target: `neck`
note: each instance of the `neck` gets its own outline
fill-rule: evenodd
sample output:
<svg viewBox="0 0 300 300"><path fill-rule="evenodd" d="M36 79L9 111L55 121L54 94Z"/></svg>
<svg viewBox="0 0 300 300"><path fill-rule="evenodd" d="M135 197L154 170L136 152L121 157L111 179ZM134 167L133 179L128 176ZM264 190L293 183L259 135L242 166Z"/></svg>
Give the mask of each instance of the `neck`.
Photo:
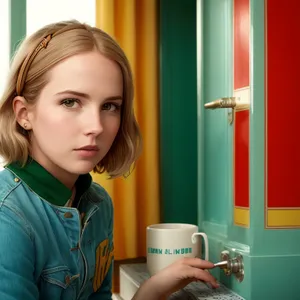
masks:
<svg viewBox="0 0 300 300"><path fill-rule="evenodd" d="M70 190L72 190L72 194L70 199L69 202L69 206L71 206L72 208L75 197L76 193L76 186L74 185L72 189Z"/></svg>
<svg viewBox="0 0 300 300"><path fill-rule="evenodd" d="M56 178L68 188L74 192L75 190L75 183L79 176L79 175L68 172L60 167L50 160L48 159L39 157L39 155L32 155L32 158L36 161L44 168L53 176Z"/></svg>

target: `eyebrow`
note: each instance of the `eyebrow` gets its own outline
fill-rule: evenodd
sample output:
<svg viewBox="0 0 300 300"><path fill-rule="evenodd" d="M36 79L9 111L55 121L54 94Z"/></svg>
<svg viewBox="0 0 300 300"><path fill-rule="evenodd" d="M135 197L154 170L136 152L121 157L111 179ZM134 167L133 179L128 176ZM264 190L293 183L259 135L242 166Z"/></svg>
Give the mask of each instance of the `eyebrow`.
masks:
<svg viewBox="0 0 300 300"><path fill-rule="evenodd" d="M76 96L88 99L92 98L88 95L88 94L72 90L67 90L60 92L55 95L69 94L76 95ZM119 95L115 95L117 96L111 96L104 99L106 100L123 100L123 97Z"/></svg>

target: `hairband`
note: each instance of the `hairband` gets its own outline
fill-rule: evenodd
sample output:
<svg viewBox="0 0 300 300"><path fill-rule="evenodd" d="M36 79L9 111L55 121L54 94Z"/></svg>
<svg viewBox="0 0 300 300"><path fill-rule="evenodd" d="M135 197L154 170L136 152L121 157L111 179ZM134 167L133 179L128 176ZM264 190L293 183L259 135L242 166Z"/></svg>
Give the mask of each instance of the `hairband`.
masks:
<svg viewBox="0 0 300 300"><path fill-rule="evenodd" d="M61 29L51 34L49 34L45 37L43 39L35 49L27 55L25 59L22 64L18 74L16 85L16 92L18 96L21 96L22 94L28 72L32 62L37 55L42 49L46 49L48 45L48 44L53 37L70 30L77 29L87 29L85 25L79 24L70 24L72 25L67 25Z"/></svg>

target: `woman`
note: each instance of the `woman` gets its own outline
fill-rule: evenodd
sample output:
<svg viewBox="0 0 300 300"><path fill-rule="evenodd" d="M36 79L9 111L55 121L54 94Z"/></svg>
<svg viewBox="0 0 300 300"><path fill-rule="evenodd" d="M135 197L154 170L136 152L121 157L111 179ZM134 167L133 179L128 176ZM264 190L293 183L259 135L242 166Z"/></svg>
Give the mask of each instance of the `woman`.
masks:
<svg viewBox="0 0 300 300"><path fill-rule="evenodd" d="M133 111L133 81L128 61L116 41L99 29L73 21L51 24L41 29L26 39L22 44L13 61L0 107L0 155L5 159L5 170L0 173L0 278L0 300L65 299L111 299L112 266L113 258L113 209L111 199L103 188L92 181L89 171L108 172L112 178L127 174L141 151L141 138ZM144 283L133 299L161 299L194 280L204 280L217 287L215 279L203 269L212 268L214 264L196 259L184 259L168 267Z"/></svg>

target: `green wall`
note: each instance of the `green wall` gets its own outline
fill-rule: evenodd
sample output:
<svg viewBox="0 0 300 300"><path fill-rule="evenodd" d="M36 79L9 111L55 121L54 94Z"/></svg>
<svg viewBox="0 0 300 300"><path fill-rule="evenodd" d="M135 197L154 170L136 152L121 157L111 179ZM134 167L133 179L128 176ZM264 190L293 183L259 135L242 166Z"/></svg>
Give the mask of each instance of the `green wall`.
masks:
<svg viewBox="0 0 300 300"><path fill-rule="evenodd" d="M161 207L162 211L161 220L165 222L184 222L197 224L197 106L196 57L196 0L182 0L161 0L159 4L160 14L160 35L159 39L160 53L160 128L161 186Z"/></svg>
<svg viewBox="0 0 300 300"><path fill-rule="evenodd" d="M11 57L12 57L19 43L26 35L26 0L10 0L10 29L11 33L10 38L10 49Z"/></svg>

